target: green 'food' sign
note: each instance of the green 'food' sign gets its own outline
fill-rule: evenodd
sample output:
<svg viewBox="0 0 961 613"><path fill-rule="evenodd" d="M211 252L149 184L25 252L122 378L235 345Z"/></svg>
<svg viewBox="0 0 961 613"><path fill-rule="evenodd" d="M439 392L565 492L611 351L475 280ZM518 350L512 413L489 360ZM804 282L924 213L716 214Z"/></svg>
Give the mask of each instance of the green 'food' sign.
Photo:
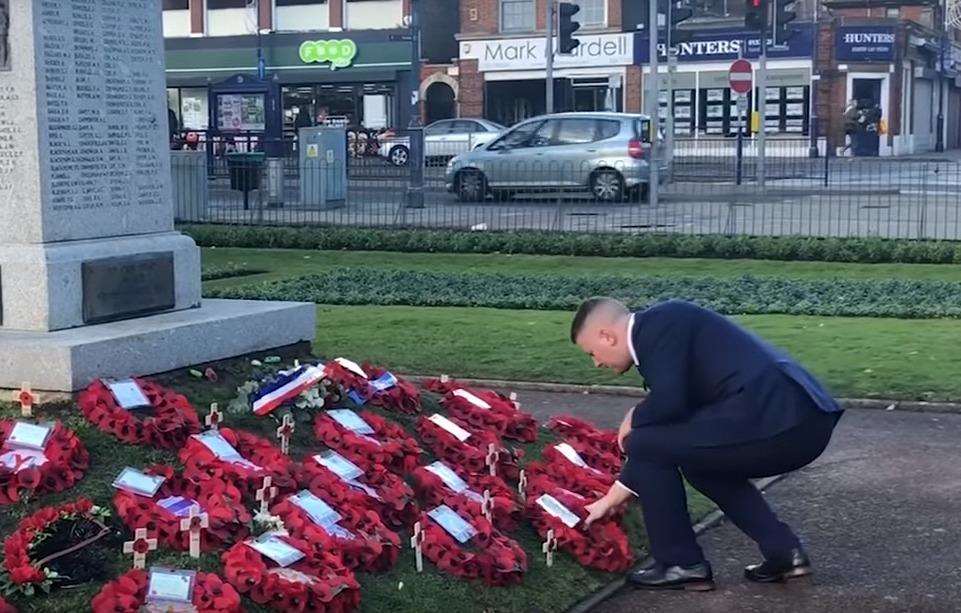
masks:
<svg viewBox="0 0 961 613"><path fill-rule="evenodd" d="M299 48L300 59L305 63L329 63L332 70L350 66L357 53L357 47L353 40L346 39L341 40L304 41Z"/></svg>

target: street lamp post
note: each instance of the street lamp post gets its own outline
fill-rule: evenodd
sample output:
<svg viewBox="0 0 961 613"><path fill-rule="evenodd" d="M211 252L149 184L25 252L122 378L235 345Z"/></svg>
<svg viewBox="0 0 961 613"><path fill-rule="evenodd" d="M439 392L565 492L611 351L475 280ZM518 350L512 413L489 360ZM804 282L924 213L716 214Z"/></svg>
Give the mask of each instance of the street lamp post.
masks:
<svg viewBox="0 0 961 613"><path fill-rule="evenodd" d="M410 147L409 151L410 185L408 192L407 204L408 208L424 208L424 134L420 114L420 101L419 97L420 83L421 35L419 0L411 0L409 21L411 53L410 64L410 113L408 129Z"/></svg>

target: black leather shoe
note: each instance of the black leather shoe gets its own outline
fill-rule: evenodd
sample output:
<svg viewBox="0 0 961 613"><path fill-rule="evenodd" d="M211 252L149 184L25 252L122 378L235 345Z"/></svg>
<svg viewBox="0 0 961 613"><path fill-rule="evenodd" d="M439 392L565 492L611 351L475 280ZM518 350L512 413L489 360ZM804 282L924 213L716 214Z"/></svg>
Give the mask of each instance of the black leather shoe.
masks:
<svg viewBox="0 0 961 613"><path fill-rule="evenodd" d="M811 563L806 553L800 548L795 548L784 554L772 557L759 564L752 565L745 567L745 576L748 580L761 583L781 582L791 578L803 577L812 573Z"/></svg>
<svg viewBox="0 0 961 613"><path fill-rule="evenodd" d="M657 564L650 568L639 570L628 574L628 581L636 587L646 589L680 589L692 591L709 591L715 589L712 570L708 562L703 562L695 565L686 567Z"/></svg>

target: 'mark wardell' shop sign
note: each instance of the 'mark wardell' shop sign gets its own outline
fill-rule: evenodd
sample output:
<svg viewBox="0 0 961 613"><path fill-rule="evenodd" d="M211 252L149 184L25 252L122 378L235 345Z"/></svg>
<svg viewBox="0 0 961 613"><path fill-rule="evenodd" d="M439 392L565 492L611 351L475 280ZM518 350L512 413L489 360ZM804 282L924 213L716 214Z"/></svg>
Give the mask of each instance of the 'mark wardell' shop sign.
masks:
<svg viewBox="0 0 961 613"><path fill-rule="evenodd" d="M529 70L546 68L544 38L521 38L513 39L471 41L460 41L460 59L465 60L477 59L479 71ZM582 42L572 55L555 55L555 66L560 68L569 67L587 67L632 65L634 58L634 35L630 33L621 34L587 35L576 37Z"/></svg>

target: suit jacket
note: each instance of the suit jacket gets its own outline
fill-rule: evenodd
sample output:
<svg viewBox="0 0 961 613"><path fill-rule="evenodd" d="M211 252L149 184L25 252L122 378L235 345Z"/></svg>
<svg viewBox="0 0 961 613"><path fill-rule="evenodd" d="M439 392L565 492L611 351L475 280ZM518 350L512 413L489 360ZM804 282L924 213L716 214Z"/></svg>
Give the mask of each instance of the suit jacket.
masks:
<svg viewBox="0 0 961 613"><path fill-rule="evenodd" d="M813 376L791 358L727 318L688 302L672 300L635 313L631 336L632 346L639 362L637 368L649 389L649 394L634 410L632 428L660 424L684 422L689 424L692 444L696 446L720 446L769 438L799 424L813 411L840 413L842 409Z"/></svg>

